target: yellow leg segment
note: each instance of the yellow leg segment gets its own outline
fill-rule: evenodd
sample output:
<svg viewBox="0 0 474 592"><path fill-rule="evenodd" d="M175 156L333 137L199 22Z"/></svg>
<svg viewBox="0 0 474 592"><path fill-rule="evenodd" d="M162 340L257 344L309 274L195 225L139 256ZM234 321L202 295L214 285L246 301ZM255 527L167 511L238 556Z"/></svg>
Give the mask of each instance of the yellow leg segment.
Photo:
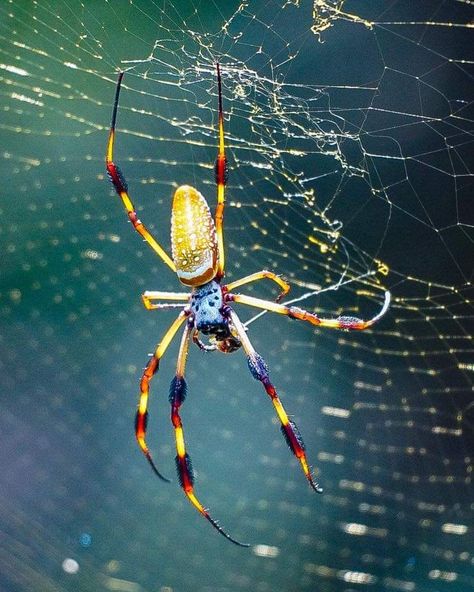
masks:
<svg viewBox="0 0 474 592"><path fill-rule="evenodd" d="M146 434L148 414L149 386L152 378L158 369L160 360L171 342L180 326L186 320L187 314L182 311L169 328L149 361L143 373L140 383L140 390L138 407L135 422L135 431L136 439L140 448L146 457L156 475L163 480L168 481L170 480L163 476L157 468L153 460L146 442Z"/></svg>
<svg viewBox="0 0 474 592"><path fill-rule="evenodd" d="M298 459L305 475L312 488L318 493L322 493L322 488L314 479L306 458L305 447L300 433L295 423L289 419L287 414L279 398L276 390L270 381L268 368L264 360L255 350L251 344L243 325L236 313L231 310L230 315L232 323L236 330L243 347L248 357L248 363L250 371L253 377L261 382L270 398L280 420L282 432L292 452Z"/></svg>
<svg viewBox="0 0 474 592"><path fill-rule="evenodd" d="M138 218L134 205L128 193L127 183L119 167L113 162L115 134L115 128L121 84L124 72L121 72L118 78L111 124L106 151L106 170L116 192L120 197L127 212L129 218L136 231L137 231L165 263L175 272L176 268L173 261L144 225Z"/></svg>
<svg viewBox="0 0 474 592"><path fill-rule="evenodd" d="M281 292L276 299L276 302L280 302L283 297L289 292L290 288L290 284L287 282L280 276L270 271L263 270L233 281L226 285L227 290L231 291L240 286L245 285L252 282L257 281L264 279L269 279L273 281L281 288Z"/></svg>
<svg viewBox="0 0 474 592"><path fill-rule="evenodd" d="M142 295L142 300L144 305L147 310L170 308L185 306L185 304L190 298L190 293L155 291L145 291ZM176 301L176 303L167 304L155 303L154 300L165 300Z"/></svg>
<svg viewBox="0 0 474 592"><path fill-rule="evenodd" d="M217 71L218 93L218 132L219 136L218 153L215 164L215 173L217 188L217 203L215 215L215 222L218 247L218 265L217 278L222 278L224 274L225 262L225 256L223 236L223 221L225 201L225 188L227 180L227 160L225 152L224 127L224 123L222 101L222 87L220 71L220 67L218 63L216 65Z"/></svg>
<svg viewBox="0 0 474 592"><path fill-rule="evenodd" d="M313 313L309 312L297 307L284 305L254 297L240 294L235 294L229 293L225 295L228 302L235 302L248 305L257 308L285 315L291 318L306 321L316 326L326 327L334 329L355 330L364 330L373 325L386 313L389 307L391 296L389 291L385 291L385 296L384 303L379 313L369 320L363 320L359 318L345 315L332 319L322 318Z"/></svg>
<svg viewBox="0 0 474 592"><path fill-rule="evenodd" d="M218 532L232 542L240 546L249 546L240 542L229 535L210 515L207 509L203 506L194 493L194 478L191 461L186 449L183 426L179 411L181 406L185 399L187 387L186 382L184 377L186 361L189 345L189 341L194 329L188 325L185 329L181 340L176 369L176 374L171 384L170 390L171 418L175 433L176 451L176 465L180 483L185 494L190 502L212 525Z"/></svg>

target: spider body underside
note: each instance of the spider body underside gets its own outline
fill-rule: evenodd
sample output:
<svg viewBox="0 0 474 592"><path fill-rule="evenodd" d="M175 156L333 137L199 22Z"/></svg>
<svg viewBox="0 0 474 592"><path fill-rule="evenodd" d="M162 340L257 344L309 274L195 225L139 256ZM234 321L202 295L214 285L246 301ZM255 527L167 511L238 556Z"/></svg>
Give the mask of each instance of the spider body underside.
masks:
<svg viewBox="0 0 474 592"><path fill-rule="evenodd" d="M299 461L304 474L312 488L319 493L323 491L315 480L307 460L304 443L296 425L288 416L270 379L268 367L261 355L254 350L245 327L234 310L232 303L243 304L308 322L316 326L350 330L363 330L373 325L383 316L389 307L390 293L386 291L383 307L377 315L367 321L351 316L343 316L333 319L319 317L315 314L293 306L286 306L280 302L290 289L290 285L280 276L268 270L263 270L223 285L224 269L223 219L225 200L225 188L228 176L225 149L220 65L216 63L218 92L218 152L215 165L215 174L217 189L217 204L213 218L206 200L199 191L188 185L177 187L173 198L171 222L172 259L139 219L129 194L125 177L113 160L116 120L120 91L124 72L119 72L106 155L106 167L108 175L125 208L130 221L136 230L170 269L176 273L181 283L191 288L191 292L145 291L142 296L145 308L149 310L172 308L181 309L178 316L167 330L151 356L141 378L139 400L135 421L135 433L138 444L159 479L168 481L157 468L146 443L149 390L151 380L158 370L160 360L179 329L184 325L176 366L176 372L170 387L169 399L176 444L176 464L180 485L192 505L227 539L240 546L248 546L229 535L210 514L194 494L194 478L191 461L186 448L180 410L186 396L185 366L190 340L202 350L230 353L242 348L245 352L250 373L261 383L271 400L280 422L282 432L292 452ZM234 288L267 278L279 285L280 293L275 302L233 292ZM207 336L208 342L204 344L199 335Z"/></svg>

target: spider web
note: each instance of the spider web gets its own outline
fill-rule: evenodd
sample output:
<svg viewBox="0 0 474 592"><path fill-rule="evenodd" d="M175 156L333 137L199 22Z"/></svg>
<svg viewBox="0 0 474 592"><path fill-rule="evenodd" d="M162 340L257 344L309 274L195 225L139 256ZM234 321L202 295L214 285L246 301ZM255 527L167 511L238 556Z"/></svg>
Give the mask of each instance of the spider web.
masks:
<svg viewBox="0 0 474 592"><path fill-rule="evenodd" d="M472 190L473 160L472 1L374 2L327 1L156 2L98 0L94 2L4 2L0 7L0 113L2 190L0 236L4 256L0 291L2 415L0 583L9 591L118 589L127 591L342 590L461 591L473 587L472 454L473 447L472 358ZM313 496L287 449L260 386L249 376L243 356L191 353L188 368L189 396L182 410L188 445L196 468L196 493L233 535L253 543L252 552L238 551L215 535L185 501L176 482L169 486L154 481L136 448L131 430L138 382L146 357L172 320L173 313L148 313L142 309L138 294L145 289L177 290L177 279L132 232L120 204L104 177L104 155L117 69L126 69L119 113L116 152L140 216L169 251L170 199L176 186L192 183L213 203L216 147L216 60L221 63L229 173L225 219L226 275L229 280L266 268L286 276L293 287L287 299L321 315L353 314L369 319L382 307L384 289L392 291L391 309L379 324L362 334L325 331L239 307L254 346L266 358L285 407L299 425L325 495ZM172 345L153 385L149 442L164 473L172 471L174 453L165 392L174 370L177 348ZM276 295L265 281L241 289L268 299Z"/></svg>

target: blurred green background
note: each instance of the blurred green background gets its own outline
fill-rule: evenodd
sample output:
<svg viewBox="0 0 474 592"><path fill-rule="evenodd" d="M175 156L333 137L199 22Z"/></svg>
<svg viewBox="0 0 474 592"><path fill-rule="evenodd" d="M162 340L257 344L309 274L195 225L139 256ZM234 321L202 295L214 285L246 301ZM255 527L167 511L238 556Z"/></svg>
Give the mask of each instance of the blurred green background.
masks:
<svg viewBox="0 0 474 592"><path fill-rule="evenodd" d="M401 2L249 2L87 1L38 2L20 0L0 4L0 244L3 255L0 286L0 590L7 592L122 590L126 592L343 591L463 592L473 587L472 454L473 449L472 358L472 110L472 7L455 1ZM169 417L168 386L174 371L178 341L171 346L152 385L148 441L160 467L174 483L158 482L135 444L133 429L139 379L147 358L174 317L174 312L147 312L139 299L143 290L181 290L178 281L132 229L104 173L104 158L117 69L127 67L119 114L116 154L142 219L169 250L170 203L176 185L192 183L214 203L213 163L216 155L216 59L221 63L230 173L225 228L228 279L267 268L287 276L300 305L324 315L353 314L369 318L380 309L386 287L394 295L390 311L376 327L362 334L322 331L269 313L249 324L251 341L269 364L273 380L288 411L299 426L325 494L312 493L283 440L269 400L249 372L241 351L228 356L191 349L187 370L189 392L182 413L189 451L196 471L196 494L231 534L252 544L249 550L237 548L215 533L187 502L174 475L174 439ZM241 291L272 298L272 288L264 281ZM250 320L253 311L239 307L243 319Z"/></svg>

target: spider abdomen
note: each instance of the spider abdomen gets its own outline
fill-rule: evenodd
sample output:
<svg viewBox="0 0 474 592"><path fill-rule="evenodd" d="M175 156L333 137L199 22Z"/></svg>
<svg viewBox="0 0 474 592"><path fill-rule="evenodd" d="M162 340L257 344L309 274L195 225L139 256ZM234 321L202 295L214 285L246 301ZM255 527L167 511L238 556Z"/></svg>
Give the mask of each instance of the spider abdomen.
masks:
<svg viewBox="0 0 474 592"><path fill-rule="evenodd" d="M208 204L200 192L188 185L183 185L176 190L173 200L171 226L171 239L173 260L176 267L176 272L180 281L184 284L190 286L200 286L210 281L216 276L218 263L218 253L215 226Z"/></svg>

